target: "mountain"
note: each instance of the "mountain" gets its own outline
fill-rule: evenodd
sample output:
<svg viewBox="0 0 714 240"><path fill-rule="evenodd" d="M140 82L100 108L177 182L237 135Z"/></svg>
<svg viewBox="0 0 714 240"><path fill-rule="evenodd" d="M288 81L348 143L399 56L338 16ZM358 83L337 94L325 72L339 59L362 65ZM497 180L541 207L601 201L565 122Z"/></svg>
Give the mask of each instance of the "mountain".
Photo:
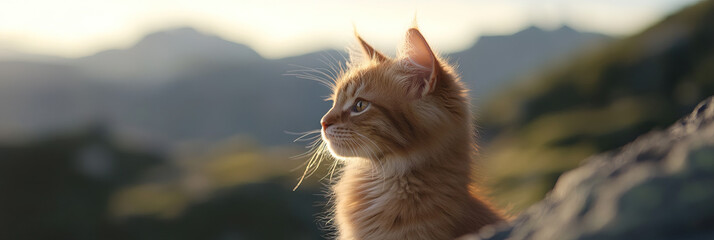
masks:
<svg viewBox="0 0 714 240"><path fill-rule="evenodd" d="M171 145L187 141L215 141L238 135L249 136L264 144L280 145L289 143L296 137L285 132L302 132L319 128L318 120L331 106L322 100L330 91L316 82L303 80L290 75L296 70L317 68L329 71L330 65L345 61L346 53L330 50L274 60L265 59L248 47L188 28L180 28L149 34L129 48L103 51L91 56L55 62L0 61L0 125L0 138L7 140L18 137L37 136L66 128L99 122L104 123L119 136L165 145ZM482 37L471 49L452 55L452 59L458 62L468 84L473 88L477 99L515 81L518 76L573 54L597 42L607 41L602 35L583 33L565 27L554 32L531 27L514 35Z"/></svg>
<svg viewBox="0 0 714 240"><path fill-rule="evenodd" d="M470 48L461 52L451 54L450 57L456 61L462 74L462 79L467 82L472 92L472 97L483 100L488 99L492 94L507 87L532 74L536 74L541 69L554 66L578 54L594 50L611 41L611 38L605 35L594 33L579 32L567 26L550 31L533 26L511 35L499 36L483 36Z"/></svg>
<svg viewBox="0 0 714 240"><path fill-rule="evenodd" d="M526 84L512 88L496 96L482 108L479 121L482 135L487 145L483 147L488 164L485 171L492 175L490 179L493 189L510 189L502 192L494 191L497 196L520 200L513 207L520 209L541 198L553 185L562 172L578 165L580 160L590 155L619 147L633 140L638 136L653 129L664 128L692 109L696 103L714 93L714 25L708 24L714 21L714 1L703 1L677 13L636 35L615 42L601 51L589 53L571 60L565 65L526 80Z"/></svg>
<svg viewBox="0 0 714 240"><path fill-rule="evenodd" d="M66 58L56 56L28 53L12 49L13 48L4 48L0 47L0 61L5 60L25 61L34 62L58 62L66 60ZM0 46L2 46L2 43L0 43Z"/></svg>
<svg viewBox="0 0 714 240"><path fill-rule="evenodd" d="M202 66L225 63L235 63L239 64L257 62L264 60L257 52L244 45L225 40L219 37L199 32L192 28L178 28L149 34L128 49L116 49L103 51L88 57L77 59L76 63L80 69L90 74L117 81L126 81L161 82L168 81L182 73Z"/></svg>

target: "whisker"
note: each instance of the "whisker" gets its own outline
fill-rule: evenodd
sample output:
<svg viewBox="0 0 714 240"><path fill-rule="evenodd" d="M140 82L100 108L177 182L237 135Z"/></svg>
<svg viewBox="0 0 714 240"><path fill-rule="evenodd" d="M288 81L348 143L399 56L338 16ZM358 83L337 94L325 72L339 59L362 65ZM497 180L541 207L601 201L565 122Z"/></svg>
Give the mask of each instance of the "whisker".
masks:
<svg viewBox="0 0 714 240"><path fill-rule="evenodd" d="M314 130L303 132L295 132L283 131L287 134L296 135L300 135L300 136L296 138L293 142L304 141L312 140L321 136L317 133L321 133L321 129L316 129L318 130ZM318 134L316 135L311 137L307 137L314 134Z"/></svg>
<svg viewBox="0 0 714 240"><path fill-rule="evenodd" d="M305 147L309 149L309 150L303 153L299 154L295 156L290 157L290 159L294 159L305 158L305 157L314 155L319 149L317 147L320 143L321 145L321 139L317 139L310 144ZM301 165L292 170L292 171L296 171L296 170L301 168L307 164L309 162L306 162Z"/></svg>
<svg viewBox="0 0 714 240"><path fill-rule="evenodd" d="M330 62L323 54L323 59L320 59L318 60L329 67L329 69L327 69L329 74L332 78L332 79L336 79L337 77L337 72L334 63Z"/></svg>
<svg viewBox="0 0 714 240"><path fill-rule="evenodd" d="M343 61L338 60L331 54L326 54L322 56L325 60L327 65L333 70L335 78L332 78L336 80L338 75L339 76L344 73L343 62L346 62L346 58L342 54L341 52L337 52L342 56ZM329 56L330 58L329 60L325 55Z"/></svg>
<svg viewBox="0 0 714 240"><path fill-rule="evenodd" d="M326 69L322 68L312 68L304 66L302 66L294 64L290 64L290 66L292 66L300 68L300 69L286 71L290 74L295 74L303 76L312 77L317 79L307 79L309 80L313 80L320 79L323 80L319 82L321 82L328 85L328 86L332 86L334 87L334 83L336 80L336 78L324 72L324 71L328 71ZM319 74L317 75L311 75L313 74ZM331 80L326 80L329 79Z"/></svg>
<svg viewBox="0 0 714 240"><path fill-rule="evenodd" d="M326 143L320 140L322 139L317 139L313 144L312 151L311 149L312 154L310 158L306 163L305 169L297 184L293 189L294 191L299 187L306 177L309 177L316 172L324 158L324 154L326 147Z"/></svg>
<svg viewBox="0 0 714 240"><path fill-rule="evenodd" d="M289 72L285 74L282 75L287 76L292 76L303 79L315 81L321 84L322 85L327 87L331 89L334 89L334 85L331 81L318 76L307 73L297 73Z"/></svg>
<svg viewBox="0 0 714 240"><path fill-rule="evenodd" d="M314 140L310 143L304 147L308 149L309 150L305 152L292 157L290 158L293 159L303 158L309 155L313 155L316 150L317 150L316 147L320 144L321 144L322 139L319 138Z"/></svg>
<svg viewBox="0 0 714 240"><path fill-rule="evenodd" d="M314 168L310 168L309 173L308 171L307 177L309 177L311 176L318 170L319 166L319 165L322 161L323 160L320 154L318 154L314 156L315 161L313 165L311 165L315 167ZM321 148L325 145L324 144L320 146Z"/></svg>
<svg viewBox="0 0 714 240"><path fill-rule="evenodd" d="M329 172L330 178L329 177L330 182L332 182L333 176L334 173L336 169L339 162L340 161L333 161L332 167L331 168Z"/></svg>
<svg viewBox="0 0 714 240"><path fill-rule="evenodd" d="M386 175L386 171L382 162L377 155L373 150L368 150L370 151L370 155L374 158L371 162L376 162L379 166L381 170L380 174L378 175L381 175L380 179L385 180L386 180L387 176ZM360 137L359 140L363 142L372 144L377 150L379 147L375 142L364 135L358 132L354 131L355 135L356 134ZM378 168L373 168L373 173L374 175L374 171Z"/></svg>
<svg viewBox="0 0 714 240"><path fill-rule="evenodd" d="M338 74L334 68L330 64L330 69L325 69L327 72L328 70L328 72L331 77L331 79L336 79L338 78ZM329 64L327 63L325 62L325 64Z"/></svg>
<svg viewBox="0 0 714 240"><path fill-rule="evenodd" d="M299 69L297 70L290 70L285 74L283 75L292 76L296 76L312 80L318 80L322 81L327 84L331 84L332 79L331 76L327 76L327 78L324 77L326 76L314 75L320 71L316 70L305 70Z"/></svg>
<svg viewBox="0 0 714 240"><path fill-rule="evenodd" d="M343 73L340 71L341 67L341 63L334 64L328 60L322 61L324 60L319 60L323 63L326 64L329 68L330 69L326 69L332 77L333 81L337 81L335 80Z"/></svg>

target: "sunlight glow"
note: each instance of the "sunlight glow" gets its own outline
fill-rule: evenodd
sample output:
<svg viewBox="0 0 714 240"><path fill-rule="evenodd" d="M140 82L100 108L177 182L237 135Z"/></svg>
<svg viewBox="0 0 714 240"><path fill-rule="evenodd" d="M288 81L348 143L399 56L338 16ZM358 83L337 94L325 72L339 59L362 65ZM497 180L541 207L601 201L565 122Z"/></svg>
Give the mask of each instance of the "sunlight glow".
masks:
<svg viewBox="0 0 714 240"><path fill-rule="evenodd" d="M218 0L197 1L181 0L172 1L112 0L103 1L81 0L5 0L0 9L0 50L11 50L68 57L82 57L104 49L129 47L146 33L173 27L189 26L250 46L266 57L277 58L328 48L342 48L352 42L352 29L353 23L366 39L387 52L395 46L416 14L422 31L437 48L447 52L460 50L469 47L477 37L483 34L502 34L511 33L532 24L553 29L565 23L581 30L602 32L613 35L630 35L675 10L698 0L635 0L631 1L599 0L550 0L534 2L525 0L497 1L474 0L422 1L333 1L319 0L297 1L240 1Z"/></svg>

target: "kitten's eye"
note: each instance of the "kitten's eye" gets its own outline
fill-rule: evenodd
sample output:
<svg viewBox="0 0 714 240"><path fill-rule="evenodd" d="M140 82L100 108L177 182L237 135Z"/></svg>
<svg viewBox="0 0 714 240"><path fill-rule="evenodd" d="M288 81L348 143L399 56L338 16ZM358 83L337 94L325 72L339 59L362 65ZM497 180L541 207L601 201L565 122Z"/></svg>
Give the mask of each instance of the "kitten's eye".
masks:
<svg viewBox="0 0 714 240"><path fill-rule="evenodd" d="M369 106L369 102L363 100L359 100L353 105L352 110L352 112L358 113L363 111L364 110Z"/></svg>

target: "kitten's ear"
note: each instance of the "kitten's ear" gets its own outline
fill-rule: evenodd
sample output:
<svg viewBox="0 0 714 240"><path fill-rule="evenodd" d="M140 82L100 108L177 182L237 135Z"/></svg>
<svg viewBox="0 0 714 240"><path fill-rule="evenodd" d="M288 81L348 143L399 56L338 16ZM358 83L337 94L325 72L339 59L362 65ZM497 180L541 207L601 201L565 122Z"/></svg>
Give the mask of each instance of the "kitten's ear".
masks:
<svg viewBox="0 0 714 240"><path fill-rule="evenodd" d="M406 57L405 59L408 65L415 70L416 74L412 80L419 85L420 93L422 97L429 93L433 92L436 86L437 78L439 69L439 65L435 56L422 34L414 27L408 30L403 48L400 54Z"/></svg>
<svg viewBox="0 0 714 240"><path fill-rule="evenodd" d="M379 62L383 62L387 60L388 58L381 53L377 51L371 46L362 39L356 31L355 32L355 36L360 44L364 54L370 59L372 60L376 60Z"/></svg>

